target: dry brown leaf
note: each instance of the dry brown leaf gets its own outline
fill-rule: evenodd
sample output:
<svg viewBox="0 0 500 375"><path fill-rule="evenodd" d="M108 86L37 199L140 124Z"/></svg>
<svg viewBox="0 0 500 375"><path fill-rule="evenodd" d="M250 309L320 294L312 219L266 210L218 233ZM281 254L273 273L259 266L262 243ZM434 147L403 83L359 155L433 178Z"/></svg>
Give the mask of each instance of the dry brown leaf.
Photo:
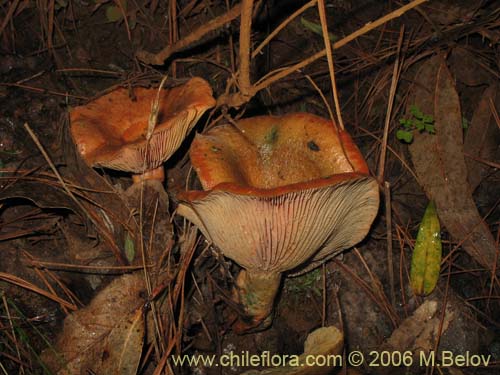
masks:
<svg viewBox="0 0 500 375"><path fill-rule="evenodd" d="M144 322L142 308L144 301L142 296L146 294L145 285L141 274L132 274L122 276L114 280L93 299L89 306L70 315L65 319L63 331L58 338L55 348L56 353L48 348L41 357L53 371L60 375L88 374L90 370L97 374L135 374L137 369L142 351L144 332Z"/></svg>
<svg viewBox="0 0 500 375"><path fill-rule="evenodd" d="M448 59L452 73L459 81L469 86L477 86L487 84L492 78L491 74L479 64L477 55L462 47L456 46L452 51Z"/></svg>
<svg viewBox="0 0 500 375"><path fill-rule="evenodd" d="M495 242L491 233L479 214L472 198L471 191L467 179L467 170L463 153L462 118L459 99L454 82L443 58L436 56L424 62L416 77L412 95L409 99L408 105L415 105L425 114L434 115L436 134L420 133L414 134L414 140L409 149L419 182L426 192L429 198L435 201L440 219L455 241L463 242L462 246L477 262L488 269L492 269L495 261L496 249Z"/></svg>
<svg viewBox="0 0 500 375"><path fill-rule="evenodd" d="M490 161L496 161L500 155L500 130L496 122L490 107L490 102L494 104L496 109L500 114L500 86L497 84L486 89L478 104L473 116L470 127L466 134L464 146L465 153L471 156ZM468 180L473 192L491 169L486 165L469 157L465 157L468 170Z"/></svg>
<svg viewBox="0 0 500 375"><path fill-rule="evenodd" d="M240 375L324 375L331 374L335 366L331 365L317 366L313 366L307 365L306 357L327 358L333 358L342 352L344 340L343 334L334 325L317 329L309 334L304 344L304 352L301 356L296 355L295 358L290 358L292 363L286 366L276 367L259 371L255 370L251 370L243 373Z"/></svg>
<svg viewBox="0 0 500 375"><path fill-rule="evenodd" d="M440 358L440 353L445 351L458 355L463 355L467 353L478 353L480 346L480 338L486 331L478 327L477 322L464 302L450 290L444 295L445 284L443 281L435 294L425 299L423 303L395 329L392 334L375 350L380 353L386 352L411 353L413 358L408 373L414 374L422 372L422 364L421 359L431 357L432 353L436 353L436 363ZM391 366L381 366L373 369L373 373L379 375L391 375L395 373L395 368Z"/></svg>
<svg viewBox="0 0 500 375"><path fill-rule="evenodd" d="M17 177L13 175L5 179L9 185L0 190L0 201L9 199L20 198L29 200L37 206L41 208L62 208L71 210L75 212L79 212L79 209L76 205L63 190L64 189L57 187L58 183L47 179L45 182L36 181L31 181Z"/></svg>
<svg viewBox="0 0 500 375"><path fill-rule="evenodd" d="M104 374L136 374L140 359L143 345L145 327L144 322L144 312L141 305L133 314L129 314L126 319L118 322L116 326L114 326L106 340L108 357L102 359L102 364L99 370Z"/></svg>
<svg viewBox="0 0 500 375"><path fill-rule="evenodd" d="M440 326L440 312L438 309L439 303L435 300L426 300L421 306L417 308L411 316L404 320L401 324L384 343L380 349L385 350L403 351L410 350L415 353L421 351L428 352L434 349L435 343L435 338L439 336ZM447 330L451 320L454 318L454 313L448 310L442 323L441 333Z"/></svg>

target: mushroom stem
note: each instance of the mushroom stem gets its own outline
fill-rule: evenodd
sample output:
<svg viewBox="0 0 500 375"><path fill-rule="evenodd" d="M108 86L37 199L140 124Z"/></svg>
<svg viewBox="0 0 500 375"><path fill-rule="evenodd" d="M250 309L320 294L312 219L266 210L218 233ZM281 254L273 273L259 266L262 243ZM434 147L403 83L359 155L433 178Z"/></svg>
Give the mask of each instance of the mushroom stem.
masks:
<svg viewBox="0 0 500 375"><path fill-rule="evenodd" d="M241 316L239 320L234 324L233 328L237 333L248 332L254 330L259 330L267 328L272 323L272 314L274 301L279 289L281 278L281 273L273 272L265 272L253 270L248 270L242 269L238 275L233 293L234 300L242 306L246 316Z"/></svg>
<svg viewBox="0 0 500 375"><path fill-rule="evenodd" d="M164 170L163 165L159 167L154 169L148 170L141 174L134 174L132 177L134 184L140 183L142 179L143 180L158 180L159 182L163 182L165 178Z"/></svg>

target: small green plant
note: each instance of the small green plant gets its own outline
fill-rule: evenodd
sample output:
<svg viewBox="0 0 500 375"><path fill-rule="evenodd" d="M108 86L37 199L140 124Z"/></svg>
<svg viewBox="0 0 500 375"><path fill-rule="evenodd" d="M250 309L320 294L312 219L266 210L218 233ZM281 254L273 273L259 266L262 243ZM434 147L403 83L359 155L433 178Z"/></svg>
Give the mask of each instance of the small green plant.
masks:
<svg viewBox="0 0 500 375"><path fill-rule="evenodd" d="M319 268L300 276L295 278L291 278L287 279L285 284L285 288L290 294L295 295L309 295L313 294L317 296L321 296L321 279L322 277L321 270Z"/></svg>
<svg viewBox="0 0 500 375"><path fill-rule="evenodd" d="M465 130L463 131L468 130L469 126L469 121L466 119L468 118L462 117L462 128Z"/></svg>
<svg viewBox="0 0 500 375"><path fill-rule="evenodd" d="M430 134L435 134L434 120L433 116L424 114L416 105L410 106L410 118L401 118L399 121L403 129L399 129L396 133L397 140L403 141L410 144L413 140L413 132L416 130L420 132L426 132Z"/></svg>

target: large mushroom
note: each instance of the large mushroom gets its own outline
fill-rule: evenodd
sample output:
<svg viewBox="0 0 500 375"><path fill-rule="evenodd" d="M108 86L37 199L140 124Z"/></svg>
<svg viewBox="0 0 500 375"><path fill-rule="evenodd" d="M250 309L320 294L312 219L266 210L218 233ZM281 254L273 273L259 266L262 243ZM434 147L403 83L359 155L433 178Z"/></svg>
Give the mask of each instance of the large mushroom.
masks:
<svg viewBox="0 0 500 375"><path fill-rule="evenodd" d="M164 178L163 164L178 148L186 136L206 110L216 105L210 86L205 80L196 77L179 86L158 92L158 89L134 88L132 100L130 91L125 88L119 88L85 105L74 108L70 111L71 133L80 154L88 165L94 167L103 167L116 170L134 173L133 179L135 183L151 179L162 182ZM158 94L158 120L153 132L148 136L148 128L151 111Z"/></svg>
<svg viewBox="0 0 500 375"><path fill-rule="evenodd" d="M198 134L191 147L190 158L205 191L188 191L180 194L178 212L199 227L205 237L219 247L224 255L238 263L242 268L237 278L233 297L242 306L245 313L234 326L239 332L264 328L271 323L273 304L283 273L293 274L302 273L318 266L341 251L358 243L366 236L378 210L379 194L377 182L370 176L364 159L348 133L336 128L332 122L311 114L300 113L278 117L266 116L243 119L232 125L225 125L214 128L203 135Z"/></svg>

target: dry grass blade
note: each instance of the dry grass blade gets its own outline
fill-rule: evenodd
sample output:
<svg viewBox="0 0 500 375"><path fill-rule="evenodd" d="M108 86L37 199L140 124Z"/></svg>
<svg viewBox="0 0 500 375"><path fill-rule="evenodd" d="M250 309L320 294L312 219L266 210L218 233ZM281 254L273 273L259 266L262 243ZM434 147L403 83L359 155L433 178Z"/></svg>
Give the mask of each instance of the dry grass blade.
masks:
<svg viewBox="0 0 500 375"><path fill-rule="evenodd" d="M17 359L21 365L19 373L24 374L25 372L22 359L21 356L19 343L17 338L16 331L14 327L13 318L10 311L8 302L4 293L2 293L2 300L4 309L6 313L6 317L8 321L9 327L11 331L11 335L13 343L14 344L17 357ZM4 328L0 324L0 329ZM5 374L7 374L6 371Z"/></svg>
<svg viewBox="0 0 500 375"><path fill-rule="evenodd" d="M340 129L344 130L345 128L342 117L338 95L335 77L335 71L331 43L329 36L325 8L324 0L318 0L318 7L320 18L325 47L328 63L329 72L334 101L336 110L337 118Z"/></svg>
<svg viewBox="0 0 500 375"><path fill-rule="evenodd" d="M379 162L378 175L378 180L381 185L384 180L387 145L389 130L390 123L392 119L392 115L396 91L401 71L401 68L403 64L403 60L400 54L404 36L404 26L402 26L400 32L398 44L398 51L396 60L394 65L390 89L386 116L385 119L384 130L382 142Z"/></svg>
<svg viewBox="0 0 500 375"><path fill-rule="evenodd" d="M0 271L0 280L4 281L28 290L41 295L60 304L62 306L71 310L78 310L76 305L65 300L61 298L54 294L48 292L25 280L14 275L5 273Z"/></svg>
<svg viewBox="0 0 500 375"><path fill-rule="evenodd" d="M2 35L4 30L7 25L11 20L13 15L17 8L20 0L14 0L10 5L10 6L1 25L0 26L0 36Z"/></svg>
<svg viewBox="0 0 500 375"><path fill-rule="evenodd" d="M303 13L308 9L314 6L317 2L317 0L311 0L296 11L292 14L270 33L254 50L251 55L252 58L255 58L270 41L282 30L291 22L297 17Z"/></svg>

